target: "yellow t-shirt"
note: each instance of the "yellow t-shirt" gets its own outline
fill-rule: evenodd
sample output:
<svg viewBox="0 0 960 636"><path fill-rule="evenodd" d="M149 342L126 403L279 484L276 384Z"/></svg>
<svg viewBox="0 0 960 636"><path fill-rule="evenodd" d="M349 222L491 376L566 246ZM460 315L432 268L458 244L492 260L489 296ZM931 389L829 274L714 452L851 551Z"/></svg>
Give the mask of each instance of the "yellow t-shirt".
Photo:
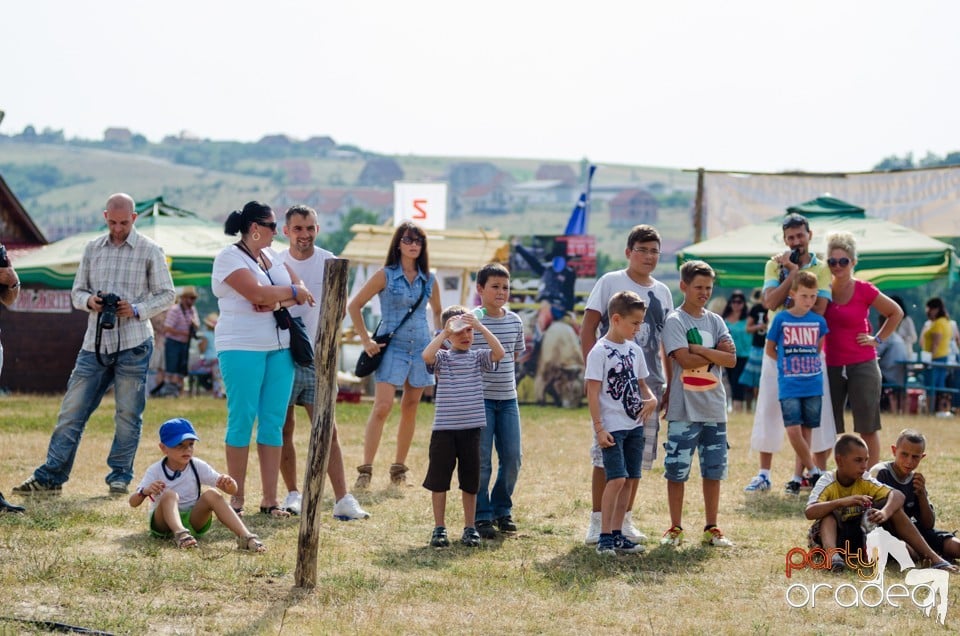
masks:
<svg viewBox="0 0 960 636"><path fill-rule="evenodd" d="M875 507L881 507L880 502L888 496L890 488L868 475L856 480L850 486L843 486L835 479L835 471L822 474L808 498L808 504L832 501L853 495L868 495L873 499ZM835 511L841 521L849 521L857 519L862 515L865 509L863 506L846 506Z"/></svg>
<svg viewBox="0 0 960 636"><path fill-rule="evenodd" d="M831 286L832 276L825 261L819 261L815 254L811 254L812 258L808 266L800 269L808 270L816 275L818 282L818 298L825 298L830 301L832 297ZM781 284L780 275L781 267L778 262L772 259L768 259L765 264L763 289L764 293L767 289L777 287ZM781 306L768 311L767 319L768 324L772 323L774 316L785 307Z"/></svg>
<svg viewBox="0 0 960 636"><path fill-rule="evenodd" d="M949 345L952 335L952 331L949 321L946 317L942 316L932 322L931 327L924 333L923 344L923 350L931 353L933 359L947 357L949 353ZM933 340L932 336L936 333L941 335L940 340L935 350L933 348Z"/></svg>

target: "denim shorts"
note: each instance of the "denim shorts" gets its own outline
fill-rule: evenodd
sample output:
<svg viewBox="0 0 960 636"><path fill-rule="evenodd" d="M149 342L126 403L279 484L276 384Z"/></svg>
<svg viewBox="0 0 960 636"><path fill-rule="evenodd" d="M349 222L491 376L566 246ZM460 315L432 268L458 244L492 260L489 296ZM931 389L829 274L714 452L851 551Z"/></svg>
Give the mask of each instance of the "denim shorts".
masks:
<svg viewBox="0 0 960 636"><path fill-rule="evenodd" d="M782 416L785 427L800 425L806 428L818 428L820 424L822 405L822 396L809 396L811 397L793 398L786 398L780 400Z"/></svg>
<svg viewBox="0 0 960 636"><path fill-rule="evenodd" d="M727 478L727 454L728 446L725 422L700 422L672 421L668 424L668 438L665 444L665 479L676 482L685 482L689 478L694 449L699 455L701 477L705 479L720 480Z"/></svg>
<svg viewBox="0 0 960 636"><path fill-rule="evenodd" d="M616 442L613 446L601 449L604 470L607 481L623 478L637 479L641 478L641 464L644 446L643 427L637 426L631 429L610 432Z"/></svg>

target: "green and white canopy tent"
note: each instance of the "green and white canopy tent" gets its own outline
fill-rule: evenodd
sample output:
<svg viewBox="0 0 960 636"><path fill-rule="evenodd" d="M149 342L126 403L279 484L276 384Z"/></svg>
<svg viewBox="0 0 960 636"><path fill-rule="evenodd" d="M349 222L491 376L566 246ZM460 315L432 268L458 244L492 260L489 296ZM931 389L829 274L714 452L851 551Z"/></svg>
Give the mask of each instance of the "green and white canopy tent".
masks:
<svg viewBox="0 0 960 636"><path fill-rule="evenodd" d="M175 285L209 286L213 259L227 245L237 240L224 234L222 226L203 219L194 213L165 203L160 197L136 203L137 219L134 226L139 233L152 239L163 248ZM41 285L56 289L70 289L85 247L89 241L104 234L105 229L72 236L43 247L17 260L16 268L22 284L27 287Z"/></svg>
<svg viewBox="0 0 960 636"><path fill-rule="evenodd" d="M826 195L787 209L787 213L799 213L808 218L813 236L810 249L820 257L824 257L827 235L835 231L849 231L855 236L858 252L857 277L871 282L885 290L914 287L945 276L952 283L957 279L958 259L953 246L901 225L866 215L864 209ZM782 216L767 221L729 231L717 237L688 246L677 253L677 267L690 260L705 260L717 272L717 285L724 287L758 287L762 285L764 262L773 255L784 252Z"/></svg>

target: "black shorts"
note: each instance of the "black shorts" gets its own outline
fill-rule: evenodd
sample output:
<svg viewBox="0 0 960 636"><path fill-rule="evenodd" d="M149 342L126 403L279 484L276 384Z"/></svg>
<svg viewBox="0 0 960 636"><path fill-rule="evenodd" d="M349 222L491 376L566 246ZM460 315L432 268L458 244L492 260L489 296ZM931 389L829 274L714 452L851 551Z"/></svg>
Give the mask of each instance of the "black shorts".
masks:
<svg viewBox="0 0 960 636"><path fill-rule="evenodd" d="M860 519L858 518L845 522L837 520L837 547L846 550L848 554L861 550L865 550L865 536L860 525ZM824 548L820 534L820 528L822 519L817 519L812 525L808 533L808 547L812 548L817 547ZM836 514L832 517L836 520Z"/></svg>
<svg viewBox="0 0 960 636"><path fill-rule="evenodd" d="M481 428L432 431L429 449L429 463L423 487L433 492L445 492L450 490L453 471L457 469L460 490L470 494L477 494L479 489L480 461L480 444Z"/></svg>
<svg viewBox="0 0 960 636"><path fill-rule="evenodd" d="M937 553L943 557L944 551L944 543L948 540L955 537L955 534L947 531L932 529L927 530L917 526L918 530L930 547Z"/></svg>

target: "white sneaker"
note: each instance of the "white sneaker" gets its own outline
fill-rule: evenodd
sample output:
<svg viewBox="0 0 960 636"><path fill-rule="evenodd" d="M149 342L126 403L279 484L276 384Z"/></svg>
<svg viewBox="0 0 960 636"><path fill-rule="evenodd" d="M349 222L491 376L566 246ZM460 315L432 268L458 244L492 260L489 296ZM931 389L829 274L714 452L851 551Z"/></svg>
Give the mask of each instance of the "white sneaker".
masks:
<svg viewBox="0 0 960 636"><path fill-rule="evenodd" d="M343 498L336 502L333 508L333 515L337 520L346 521L370 518L370 514L361 508L355 497L350 494L346 494Z"/></svg>
<svg viewBox="0 0 960 636"><path fill-rule="evenodd" d="M634 526L632 519L632 511L627 511L624 517L621 531L624 536L636 543L643 543L649 539L644 533Z"/></svg>
<svg viewBox="0 0 960 636"><path fill-rule="evenodd" d="M587 545L594 545L598 543L601 531L602 521L601 512L591 512L590 522L586 534L584 542Z"/></svg>
<svg viewBox="0 0 960 636"><path fill-rule="evenodd" d="M282 508L292 515L300 515L302 508L302 495L297 491L290 491L286 497L282 506Z"/></svg>

